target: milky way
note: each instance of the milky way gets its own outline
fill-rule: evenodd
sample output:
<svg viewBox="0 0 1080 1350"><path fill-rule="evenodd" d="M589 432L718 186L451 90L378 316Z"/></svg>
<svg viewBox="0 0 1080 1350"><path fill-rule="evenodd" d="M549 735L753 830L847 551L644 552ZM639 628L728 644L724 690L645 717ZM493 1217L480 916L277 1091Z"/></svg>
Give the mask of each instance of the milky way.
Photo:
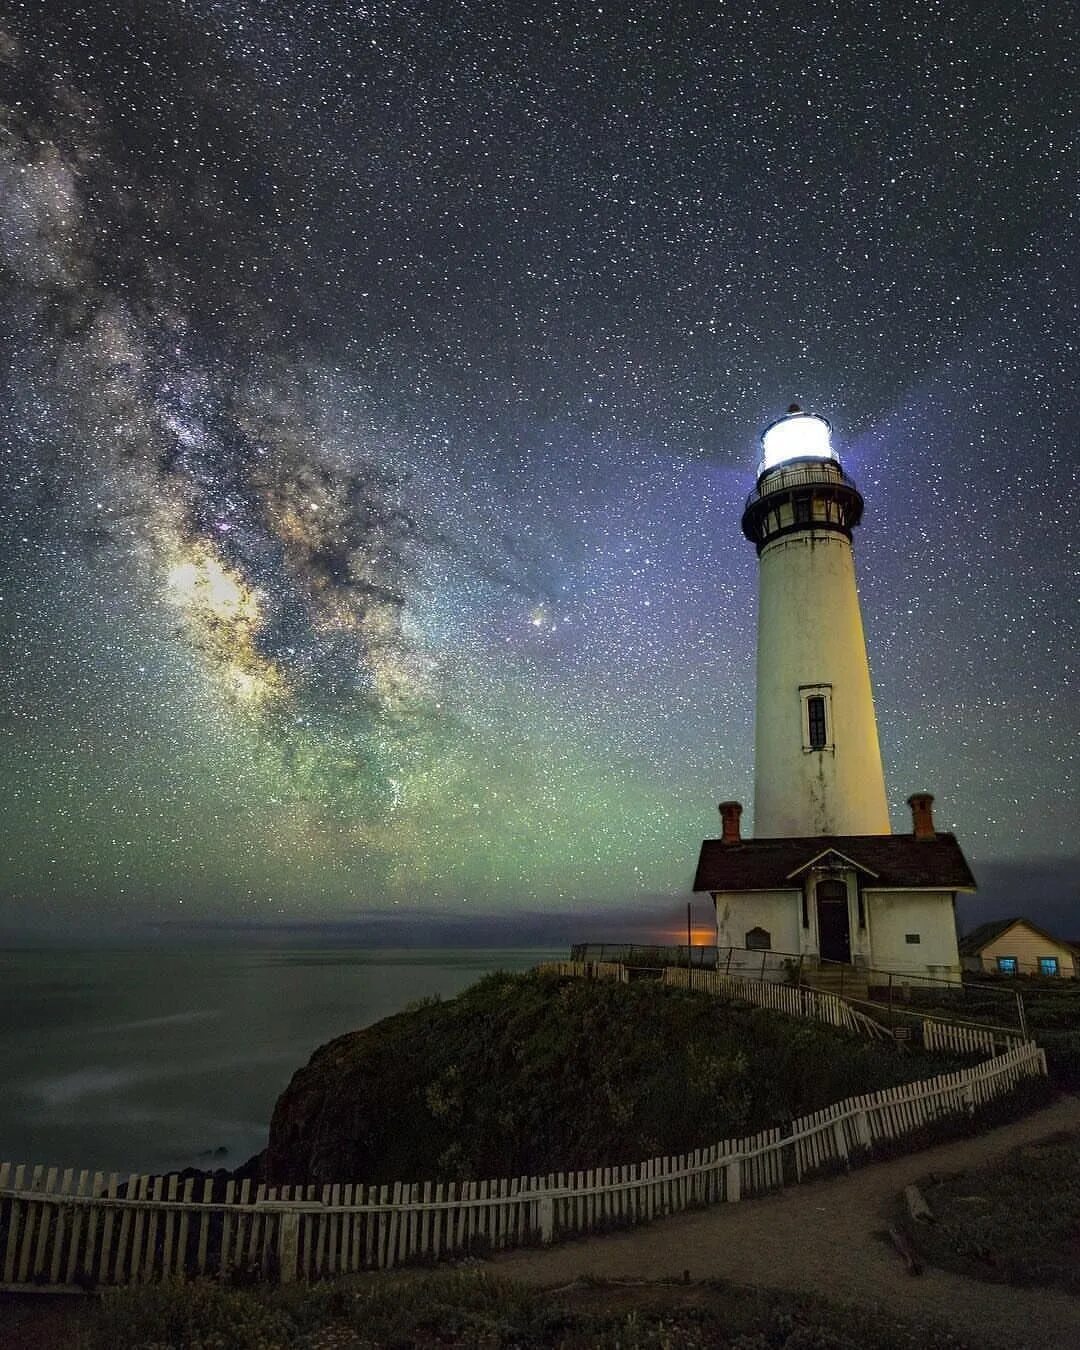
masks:
<svg viewBox="0 0 1080 1350"><path fill-rule="evenodd" d="M909 791L928 788L979 864L1064 861L1076 853L1077 557L1070 494L1077 490L1077 35L1068 7L900 3L880 13L840 4L537 6L136 1L70 7L9 3L0 31L0 276L6 353L0 414L3 772L8 851L1 918L15 923L184 917L342 916L385 907L566 908L683 892L719 796L751 800L754 555L737 528L762 426L795 399L832 419L838 451L868 500L856 550L895 829Z"/></svg>

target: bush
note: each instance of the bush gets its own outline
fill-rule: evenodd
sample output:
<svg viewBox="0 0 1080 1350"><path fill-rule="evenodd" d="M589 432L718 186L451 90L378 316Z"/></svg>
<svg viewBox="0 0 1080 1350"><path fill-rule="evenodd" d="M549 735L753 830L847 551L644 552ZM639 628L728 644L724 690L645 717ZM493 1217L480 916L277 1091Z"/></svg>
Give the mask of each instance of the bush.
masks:
<svg viewBox="0 0 1080 1350"><path fill-rule="evenodd" d="M1068 1092L1080 1091L1080 1030L1070 1031L1038 1030L1033 1033L1038 1043L1046 1051L1048 1072L1051 1080L1058 1089Z"/></svg>

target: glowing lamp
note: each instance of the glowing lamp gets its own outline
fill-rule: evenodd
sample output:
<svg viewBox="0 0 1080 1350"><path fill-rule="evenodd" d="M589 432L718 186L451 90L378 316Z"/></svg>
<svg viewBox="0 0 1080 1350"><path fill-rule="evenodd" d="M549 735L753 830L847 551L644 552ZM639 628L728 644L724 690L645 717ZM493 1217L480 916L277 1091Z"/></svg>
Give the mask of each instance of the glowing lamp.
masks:
<svg viewBox="0 0 1080 1350"><path fill-rule="evenodd" d="M760 473L791 460L808 459L838 461L831 444L831 427L826 419L803 411L796 405L792 405L788 413L767 427L761 437L763 457L759 469Z"/></svg>

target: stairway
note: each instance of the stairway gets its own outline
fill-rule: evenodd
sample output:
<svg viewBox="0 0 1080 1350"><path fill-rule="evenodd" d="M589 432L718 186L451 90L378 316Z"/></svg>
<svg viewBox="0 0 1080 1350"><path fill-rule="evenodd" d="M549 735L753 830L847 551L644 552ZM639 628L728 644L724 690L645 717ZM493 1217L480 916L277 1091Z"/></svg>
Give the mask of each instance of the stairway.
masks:
<svg viewBox="0 0 1080 1350"><path fill-rule="evenodd" d="M830 963L814 968L804 965L801 976L802 985L821 991L853 999L866 1000L868 996L868 985L866 973L852 966Z"/></svg>

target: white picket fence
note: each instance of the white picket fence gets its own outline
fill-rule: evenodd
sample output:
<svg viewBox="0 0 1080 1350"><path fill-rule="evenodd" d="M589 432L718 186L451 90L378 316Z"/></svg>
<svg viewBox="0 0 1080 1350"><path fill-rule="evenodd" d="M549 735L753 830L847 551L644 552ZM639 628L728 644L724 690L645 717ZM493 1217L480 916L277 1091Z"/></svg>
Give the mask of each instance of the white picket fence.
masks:
<svg viewBox="0 0 1080 1350"><path fill-rule="evenodd" d="M243 1182L118 1175L0 1163L0 1290L81 1289L156 1280L171 1275L222 1275L244 1269L286 1282L503 1249L620 1227L719 1202L732 1202L794 1183L825 1169L842 1167L883 1141L901 1139L942 1116L976 1110L995 1098L1009 1095L1023 1079L1047 1074L1045 1054L1034 1042L1022 1042L974 1067L848 1099L779 1127L679 1155L576 1172L469 1182L269 1187ZM866 1032L858 1013L830 994L738 980L710 972L670 970L664 980L728 996L761 1000L764 1006ZM590 963L592 970L561 970L572 963L549 963L561 973L624 980L616 963ZM798 1001L764 1002L784 989ZM992 1037L962 1047L994 1050ZM843 1022L834 1001L856 1018Z"/></svg>
<svg viewBox="0 0 1080 1350"><path fill-rule="evenodd" d="M887 1030L873 1019L859 1011L842 998L831 993L791 984L757 980L715 971L668 967L663 972L663 984L749 1002L787 1015L814 1020L876 1039L889 1039Z"/></svg>
<svg viewBox="0 0 1080 1350"><path fill-rule="evenodd" d="M1001 1049L1010 1049L1025 1043L1022 1035L999 1028L947 1022L931 1018L922 1018L923 1043L925 1048L932 1051L953 1051L963 1053L983 1053L991 1057Z"/></svg>

